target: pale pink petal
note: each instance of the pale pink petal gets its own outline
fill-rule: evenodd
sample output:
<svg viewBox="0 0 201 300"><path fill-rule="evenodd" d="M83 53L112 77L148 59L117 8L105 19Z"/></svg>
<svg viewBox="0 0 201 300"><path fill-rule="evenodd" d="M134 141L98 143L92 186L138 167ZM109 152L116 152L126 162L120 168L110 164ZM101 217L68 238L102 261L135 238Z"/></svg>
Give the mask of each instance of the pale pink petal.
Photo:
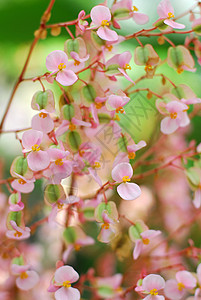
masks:
<svg viewBox="0 0 201 300"><path fill-rule="evenodd" d="M168 17L168 13L170 12L170 13L174 14L174 10L169 0L164 0L160 2L157 8L157 12L158 14L161 18L165 18Z"/></svg>
<svg viewBox="0 0 201 300"><path fill-rule="evenodd" d="M9 206L9 210L14 211L20 211L24 209L24 203L20 201L21 202L19 202L16 204L10 204Z"/></svg>
<svg viewBox="0 0 201 300"><path fill-rule="evenodd" d="M52 149L48 149L47 151L49 155L51 161L56 161L58 159L63 159L67 157L70 153L69 151L66 151L54 148L50 148Z"/></svg>
<svg viewBox="0 0 201 300"><path fill-rule="evenodd" d="M143 239L151 239L159 235L160 233L161 235L161 231L159 230L147 230L145 231L140 234Z"/></svg>
<svg viewBox="0 0 201 300"><path fill-rule="evenodd" d="M97 35L102 39L108 41L117 41L118 39L118 34L113 30L112 30L106 26L101 26L97 31Z"/></svg>
<svg viewBox="0 0 201 300"><path fill-rule="evenodd" d="M61 125L60 125L56 131L56 136L59 136L63 134L68 130L70 122L66 120L63 120Z"/></svg>
<svg viewBox="0 0 201 300"><path fill-rule="evenodd" d="M44 118L39 116L39 114L35 115L32 119L31 123L31 127L36 130L41 131L44 133L48 133L52 131L54 128L54 123L52 119L50 118L49 114Z"/></svg>
<svg viewBox="0 0 201 300"><path fill-rule="evenodd" d="M77 119L73 117L71 121L72 121L73 124L80 126L91 127L91 123L80 120Z"/></svg>
<svg viewBox="0 0 201 300"><path fill-rule="evenodd" d="M133 18L136 23L140 25L143 25L147 23L148 21L149 23L149 18L146 14L135 12L133 14Z"/></svg>
<svg viewBox="0 0 201 300"><path fill-rule="evenodd" d="M22 144L24 148L30 150L35 144L40 145L42 141L43 135L44 134L40 131L35 130L31 129L32 130L25 131L22 136Z"/></svg>
<svg viewBox="0 0 201 300"><path fill-rule="evenodd" d="M73 52L70 52L71 57L75 60L80 62L84 62L88 60L90 56L89 55L89 54L84 57L85 58L80 58L79 54L77 52L71 51Z"/></svg>
<svg viewBox="0 0 201 300"><path fill-rule="evenodd" d="M135 82L128 76L128 75L125 71L124 69L120 68L117 69L121 72L119 73L122 73L125 78L129 81L133 83Z"/></svg>
<svg viewBox="0 0 201 300"><path fill-rule="evenodd" d="M79 278L79 274L70 266L63 266L56 270L54 278L56 283L62 285L64 281L70 281L70 283L72 283L76 282Z"/></svg>
<svg viewBox="0 0 201 300"><path fill-rule="evenodd" d="M97 171L93 168L89 167L88 170L90 174L97 183L101 186L102 186L102 182L100 178L97 173Z"/></svg>
<svg viewBox="0 0 201 300"><path fill-rule="evenodd" d="M79 290L71 287L68 288L62 287L56 291L55 294L55 299L58 300L79 300L80 298L80 294Z"/></svg>
<svg viewBox="0 0 201 300"><path fill-rule="evenodd" d="M161 132L165 134L170 134L176 131L179 127L178 123L176 119L172 119L169 117L164 118L161 122Z"/></svg>
<svg viewBox="0 0 201 300"><path fill-rule="evenodd" d="M110 95L108 98L107 104L110 106L114 109L118 108L124 105L124 102L121 96L115 95ZM127 103L129 101L128 99Z"/></svg>
<svg viewBox="0 0 201 300"><path fill-rule="evenodd" d="M25 272L30 268L30 265L22 265L12 264L11 267L11 271L13 274L14 275L20 275L20 273Z"/></svg>
<svg viewBox="0 0 201 300"><path fill-rule="evenodd" d="M116 232L115 228L110 225L108 229L102 228L99 235L98 236L98 240L104 243L108 243L116 236Z"/></svg>
<svg viewBox="0 0 201 300"><path fill-rule="evenodd" d="M74 245L69 245L67 249L67 251L66 249L63 253L63 260L65 263L68 259L68 258L72 251L74 247L72 246Z"/></svg>
<svg viewBox="0 0 201 300"><path fill-rule="evenodd" d="M180 29L186 28L185 27L185 25L181 24L169 19L165 19L167 20L164 20L164 23L169 26L173 28Z"/></svg>
<svg viewBox="0 0 201 300"><path fill-rule="evenodd" d="M95 123L98 125L99 125L99 120L96 107L95 106L93 102L90 107L91 109L91 113Z"/></svg>
<svg viewBox="0 0 201 300"><path fill-rule="evenodd" d="M154 295L149 295L144 298L142 299L145 300L165 300L164 296L158 295L152 296Z"/></svg>
<svg viewBox="0 0 201 300"><path fill-rule="evenodd" d="M31 289L39 282L39 278L38 274L34 271L28 271L26 272L28 276L28 277L24 279L23 279L20 277L19 276L16 280L16 284L19 289L24 290L26 291Z"/></svg>
<svg viewBox="0 0 201 300"><path fill-rule="evenodd" d="M64 70L66 69L63 70L59 72L58 73L56 77L56 80L61 84L65 86L69 86L74 84L78 79L77 75L72 71L70 70Z"/></svg>
<svg viewBox="0 0 201 300"><path fill-rule="evenodd" d="M195 287L196 285L196 279L190 272L183 270L185 271L180 271L176 273L176 280L179 282L183 283L185 286L187 288L191 289Z"/></svg>
<svg viewBox="0 0 201 300"><path fill-rule="evenodd" d="M136 184L135 183L131 183L125 182L127 183L122 183L117 187L117 191L121 198L125 200L134 200L140 196L141 195L141 191L140 187Z"/></svg>
<svg viewBox="0 0 201 300"><path fill-rule="evenodd" d="M28 193L32 192L34 188L34 184L33 182L22 184L19 183L19 179L15 179L15 180L11 182L11 185L13 189L19 192L24 193Z"/></svg>
<svg viewBox="0 0 201 300"><path fill-rule="evenodd" d="M123 177L128 176L130 178L131 178L133 174L133 170L131 165L128 163L123 163L125 162L121 163L115 166L112 171L112 176L113 180L115 180L117 182L121 182L123 181Z"/></svg>
<svg viewBox="0 0 201 300"><path fill-rule="evenodd" d="M135 248L134 246L133 257L135 261L139 256L142 251L143 247L143 244L141 239L139 239L135 241Z"/></svg>
<svg viewBox="0 0 201 300"><path fill-rule="evenodd" d="M115 158L115 159L113 163L113 168L117 165L124 162L126 163L130 163L129 162L128 154L125 152L120 152Z"/></svg>
<svg viewBox="0 0 201 300"><path fill-rule="evenodd" d="M47 151L43 151L39 150L39 151L32 152L27 156L27 160L29 168L34 171L38 171L46 169L49 165L50 163L50 159Z"/></svg>
<svg viewBox="0 0 201 300"><path fill-rule="evenodd" d="M186 112L182 112L181 118L179 122L179 126L182 127L184 127L188 125L189 123L190 125L190 120L187 113Z"/></svg>
<svg viewBox="0 0 201 300"><path fill-rule="evenodd" d="M166 280L165 289L164 287L165 296L172 300L179 300L183 297L185 293L185 289L182 289L181 292L178 288L178 282L176 280L172 279L167 281Z"/></svg>
<svg viewBox="0 0 201 300"><path fill-rule="evenodd" d="M78 64L76 64L74 60L70 60L72 61L69 61L67 65L67 69L73 71L75 73L79 71L85 67L85 62L81 62Z"/></svg>
<svg viewBox="0 0 201 300"><path fill-rule="evenodd" d="M128 146L127 147L128 152L135 152L139 150L147 145L145 141L141 140L139 143Z"/></svg>
<svg viewBox="0 0 201 300"><path fill-rule="evenodd" d="M105 20L110 21L111 19L111 14L109 8L105 6L101 5L96 5L98 6L93 7L90 14L92 21L95 25L101 26L102 21Z"/></svg>
<svg viewBox="0 0 201 300"><path fill-rule="evenodd" d="M201 282L201 263L200 263L197 268L197 274L199 285Z"/></svg>
<svg viewBox="0 0 201 300"><path fill-rule="evenodd" d="M187 110L188 108L189 107L185 104L181 102L177 101L172 101L166 104L166 108L170 113L173 112L182 112L183 110Z"/></svg>
<svg viewBox="0 0 201 300"><path fill-rule="evenodd" d="M128 51L126 51L124 52L118 56L118 62L120 67L123 68L124 68L127 63L128 65L132 57L132 54Z"/></svg>
<svg viewBox="0 0 201 300"><path fill-rule="evenodd" d="M46 66L49 71L54 72L59 70L58 67L62 62L65 66L66 65L68 61L68 57L66 53L65 52L60 50L57 50L52 52L47 56L46 61Z"/></svg>
<svg viewBox="0 0 201 300"><path fill-rule="evenodd" d="M165 287L165 280L159 275L154 274L150 274L148 275L143 279L142 286L143 290L146 291L150 292L153 289L161 290L162 289Z"/></svg>

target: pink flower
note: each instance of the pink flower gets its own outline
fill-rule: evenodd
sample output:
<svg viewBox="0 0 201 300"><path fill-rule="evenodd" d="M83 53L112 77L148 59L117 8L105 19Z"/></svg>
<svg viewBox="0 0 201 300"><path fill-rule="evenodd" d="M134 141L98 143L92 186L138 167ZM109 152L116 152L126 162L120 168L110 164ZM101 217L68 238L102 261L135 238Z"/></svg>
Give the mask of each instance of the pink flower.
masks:
<svg viewBox="0 0 201 300"><path fill-rule="evenodd" d="M14 193L9 196L9 209L12 211L20 211L24 209L24 204L21 200L21 195L18 191L18 193Z"/></svg>
<svg viewBox="0 0 201 300"><path fill-rule="evenodd" d="M61 84L65 86L69 86L75 83L78 79L77 75L71 70L66 69L66 67L68 63L68 58L67 54L63 51L59 50L57 50L52 52L47 56L46 61L46 66L48 70L52 72L50 75L52 75L56 74L56 80Z"/></svg>
<svg viewBox="0 0 201 300"><path fill-rule="evenodd" d="M187 126L190 122L187 112L187 111L189 108L186 104L176 101L171 101L165 105L165 107L167 111L168 116L164 118L161 122L161 131L165 134L170 134L176 131L179 127L183 127Z"/></svg>
<svg viewBox="0 0 201 300"><path fill-rule="evenodd" d="M97 33L98 36L102 39L108 41L114 41L118 40L118 36L117 33L109 28L110 23L111 19L111 14L109 8L102 5L98 5L98 6L93 7L90 14L92 20L93 28L98 28Z"/></svg>
<svg viewBox="0 0 201 300"><path fill-rule="evenodd" d="M74 60L69 61L67 65L68 68L75 72L77 72L85 67L85 62L89 59L89 55L84 56L86 57L81 58L77 52L72 51L71 53L70 51L71 58Z"/></svg>
<svg viewBox="0 0 201 300"><path fill-rule="evenodd" d="M88 23L85 19L84 21L85 14L85 11L83 10L79 12L78 17L78 26L81 31L81 32L85 32L87 25L88 27Z"/></svg>
<svg viewBox="0 0 201 300"><path fill-rule="evenodd" d="M144 232L140 233L140 235L141 239L139 239L135 240L135 245L133 253L133 258L136 260L139 256L143 249L144 248L150 244L151 239L155 238L157 236L162 232L158 230L145 230Z"/></svg>
<svg viewBox="0 0 201 300"><path fill-rule="evenodd" d="M117 66L117 72L113 71L113 75L117 75L119 74L118 71L128 80L133 83L134 83L132 79L127 75L126 70L131 70L131 65L130 67L129 63L132 57L131 53L128 51L122 52L124 53L114 55L111 59L108 60L106 64L106 68L108 68L113 65Z"/></svg>
<svg viewBox="0 0 201 300"><path fill-rule="evenodd" d="M131 16L135 22L140 25L146 24L149 20L149 18L146 14L140 13L138 12L138 8L132 4L132 0L121 0L113 5L112 8L112 13L114 14L114 18L117 19L121 20L130 18ZM123 18L121 13L119 17L118 14L115 16L115 10L116 12L120 11L120 13L122 9L123 13L125 11Z"/></svg>
<svg viewBox="0 0 201 300"><path fill-rule="evenodd" d="M153 274L149 274L143 279L142 284L142 288L143 292L150 294L143 299L150 300L165 300L164 296L162 296L158 295L158 291L164 289L165 285L165 280L159 275Z"/></svg>
<svg viewBox="0 0 201 300"><path fill-rule="evenodd" d="M160 19L157 20L154 24L155 24L160 21L163 20L164 23L169 26L173 28L181 29L185 28L185 25L178 23L172 20L171 18L174 18L174 9L171 4L169 0L164 0L160 2L157 8L158 16L159 14Z"/></svg>
<svg viewBox="0 0 201 300"><path fill-rule="evenodd" d="M145 141L144 140L140 140L142 141L138 141L140 142L136 144L135 143L129 146L127 146L128 155L129 159L134 159L135 157L135 152L139 150L147 145Z"/></svg>
<svg viewBox="0 0 201 300"><path fill-rule="evenodd" d="M13 275L17 275L16 284L19 289L27 291L28 290L32 289L39 281L39 277L37 273L35 271L31 270L29 265L22 265L12 264L11 269Z"/></svg>
<svg viewBox="0 0 201 300"><path fill-rule="evenodd" d="M104 211L102 214L102 218L104 223L101 224L101 230L98 236L98 240L104 243L108 243L113 239L114 239L117 233L117 220L114 219L109 217L107 211Z"/></svg>
<svg viewBox="0 0 201 300"><path fill-rule="evenodd" d="M121 96L113 94L109 96L106 104L107 105L107 109L110 110L115 110L117 114L118 113L125 113L124 108L123 110L123 106L127 104L129 102L130 98L125 95L126 96Z"/></svg>
<svg viewBox="0 0 201 300"><path fill-rule="evenodd" d="M185 271L180 271L176 273L176 280L172 279L167 281L166 283L165 290L165 295L170 299L174 300L178 300L182 298L185 295L186 289L191 289L195 287L196 285L196 279L190 272L183 270Z"/></svg>
<svg viewBox="0 0 201 300"><path fill-rule="evenodd" d="M33 117L31 123L31 127L35 130L42 131L43 133L47 133L51 132L54 128L54 122L51 118L49 114L46 110L41 110L41 112Z"/></svg>
<svg viewBox="0 0 201 300"><path fill-rule="evenodd" d="M129 183L130 179L131 178L133 174L133 170L130 164L125 162L126 163L121 163L115 166L112 171L112 178L118 183L122 183L117 187L117 191L120 196L121 197L125 200L133 200L137 198L141 195L141 190L139 186L137 184L133 183Z"/></svg>
<svg viewBox="0 0 201 300"><path fill-rule="evenodd" d="M29 238L30 236L30 229L29 227L25 227L23 230L21 227L17 226L16 222L12 220L10 222L11 227L12 225L13 230L9 230L6 232L6 236L11 239L19 240L23 240Z"/></svg>
<svg viewBox="0 0 201 300"><path fill-rule="evenodd" d="M76 130L77 125L80 126L91 127L91 123L80 120L77 119L73 117L71 120L72 121L64 120L63 120L61 125L60 125L56 131L56 136L59 136L66 132L68 130L72 131Z"/></svg>
<svg viewBox="0 0 201 300"><path fill-rule="evenodd" d="M122 274L116 274L110 277L99 277L95 278L95 286L97 290L98 295L102 298L106 299L115 299L115 300L119 299L118 296L120 294L124 291L123 290L121 287L121 285L123 278Z"/></svg>
<svg viewBox="0 0 201 300"><path fill-rule="evenodd" d="M21 193L29 193L33 191L34 187L34 185L35 179L33 178L29 180L22 176L16 173L15 174L17 178L18 176L18 179L13 180L11 184L12 188L17 191Z"/></svg>
<svg viewBox="0 0 201 300"><path fill-rule="evenodd" d="M55 295L55 299L58 300L79 300L80 298L80 294L79 290L71 287L71 283L72 283L76 282L79 278L79 276L77 272L70 266L66 266L68 265L64 266L63 266L57 269L54 276L53 283L55 287L59 287L60 288L56 290Z"/></svg>
<svg viewBox="0 0 201 300"><path fill-rule="evenodd" d="M50 161L49 156L47 152L40 149L40 145L42 141L43 137L43 133L41 131L33 130L29 130L25 132L24 131L22 138L22 144L24 148L23 152L26 153L26 152L30 152L27 157L27 160L29 168L34 171L39 171L45 169L49 166Z"/></svg>

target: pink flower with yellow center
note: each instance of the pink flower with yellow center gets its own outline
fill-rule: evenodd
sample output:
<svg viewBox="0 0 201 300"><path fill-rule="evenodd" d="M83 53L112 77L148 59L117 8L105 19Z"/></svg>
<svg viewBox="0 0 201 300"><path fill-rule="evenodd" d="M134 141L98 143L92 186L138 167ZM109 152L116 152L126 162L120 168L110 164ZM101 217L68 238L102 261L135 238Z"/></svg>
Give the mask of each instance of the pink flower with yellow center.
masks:
<svg viewBox="0 0 201 300"><path fill-rule="evenodd" d="M39 281L39 277L37 273L35 271L31 270L30 269L30 265L22 265L12 264L11 269L12 273L17 276L16 283L17 287L22 290L27 291L33 288Z"/></svg>
<svg viewBox="0 0 201 300"><path fill-rule="evenodd" d="M165 300L165 297L158 294L165 286L165 280L159 275L153 274L149 274L143 279L141 289L142 292L147 294L148 292L148 295L144 298L142 299L151 300Z"/></svg>
<svg viewBox="0 0 201 300"><path fill-rule="evenodd" d="M6 236L11 239L18 240L22 240L26 239L30 237L30 228L28 227L20 228L22 227L17 226L16 222L12 220L11 219L10 224L12 228L12 230L9 230L6 232Z"/></svg>

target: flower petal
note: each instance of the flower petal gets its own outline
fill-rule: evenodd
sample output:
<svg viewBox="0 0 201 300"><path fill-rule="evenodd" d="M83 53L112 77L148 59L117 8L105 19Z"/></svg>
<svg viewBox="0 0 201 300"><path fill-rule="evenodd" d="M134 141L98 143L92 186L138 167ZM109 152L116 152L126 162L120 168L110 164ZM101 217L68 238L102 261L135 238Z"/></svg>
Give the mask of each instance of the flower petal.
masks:
<svg viewBox="0 0 201 300"><path fill-rule="evenodd" d="M142 284L143 291L144 290L149 292L153 289L161 290L162 289L165 287L165 281L160 275L154 274L150 274L144 278Z"/></svg>
<svg viewBox="0 0 201 300"><path fill-rule="evenodd" d="M140 196L141 195L141 191L140 187L136 184L135 183L131 183L125 182L127 183L122 183L117 187L117 191L121 198L123 198L125 200L134 200Z"/></svg>
<svg viewBox="0 0 201 300"><path fill-rule="evenodd" d="M93 7L90 14L92 21L95 25L101 26L102 21L105 20L110 21L111 19L111 14L109 8L105 6L101 5L96 5L98 6Z"/></svg>
<svg viewBox="0 0 201 300"><path fill-rule="evenodd" d="M164 118L161 122L161 132L165 134L170 134L174 132L178 129L179 126L177 121L176 119L172 119L169 117Z"/></svg>
<svg viewBox="0 0 201 300"><path fill-rule="evenodd" d="M68 57L66 53L65 52L60 50L57 50L52 52L47 56L46 61L46 66L49 71L54 72L59 71L58 67L62 62L65 66L66 65L68 61Z"/></svg>
<svg viewBox="0 0 201 300"><path fill-rule="evenodd" d="M46 169L49 166L50 160L48 153L49 152L39 150L39 151L29 153L28 157L27 155L27 160L29 168L34 171L38 171Z"/></svg>
<svg viewBox="0 0 201 300"><path fill-rule="evenodd" d="M16 284L19 289L24 290L26 291L31 289L39 282L39 278L38 274L34 271L28 271L26 272L28 276L28 277L24 279L23 279L20 277L19 276L16 280Z"/></svg>
<svg viewBox="0 0 201 300"><path fill-rule="evenodd" d="M102 39L108 41L117 41L118 39L118 34L113 30L112 30L106 26L101 26L97 31L97 35Z"/></svg>
<svg viewBox="0 0 201 300"><path fill-rule="evenodd" d="M70 283L76 282L79 278L79 274L70 266L63 266L56 270L54 278L56 283L59 284L63 284L64 281L70 281Z"/></svg>
<svg viewBox="0 0 201 300"><path fill-rule="evenodd" d="M69 86L75 83L78 79L77 75L72 71L70 70L64 70L66 69L63 70L59 72L58 73L56 77L56 80L61 84L65 86Z"/></svg>
<svg viewBox="0 0 201 300"><path fill-rule="evenodd" d="M124 181L121 179L125 176L129 176L127 177L131 178L133 174L133 170L131 165L129 163L123 162L124 163L120 163L113 168L112 172L112 176L113 180L115 180L116 182L120 182Z"/></svg>
<svg viewBox="0 0 201 300"><path fill-rule="evenodd" d="M134 20L137 24L142 25L147 24L145 23L149 22L149 17L145 14L136 12L133 14L133 18Z"/></svg>
<svg viewBox="0 0 201 300"><path fill-rule="evenodd" d="M41 114L39 114L35 115L32 119L31 123L31 127L36 130L41 131L44 133L48 133L52 131L54 127L54 123L52 119L50 118L49 113L45 118L38 116Z"/></svg>
<svg viewBox="0 0 201 300"><path fill-rule="evenodd" d="M167 20L164 20L164 23L169 26L173 28L180 29L186 28L185 27L185 25L181 24L169 19L165 19Z"/></svg>

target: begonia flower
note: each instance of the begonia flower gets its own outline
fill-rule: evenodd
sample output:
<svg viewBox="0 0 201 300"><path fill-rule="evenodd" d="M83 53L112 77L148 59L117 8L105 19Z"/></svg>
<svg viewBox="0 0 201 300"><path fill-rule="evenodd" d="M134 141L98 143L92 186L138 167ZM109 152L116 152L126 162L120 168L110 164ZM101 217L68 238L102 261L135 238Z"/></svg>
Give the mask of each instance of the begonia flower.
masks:
<svg viewBox="0 0 201 300"><path fill-rule="evenodd" d="M11 239L18 240L22 240L26 239L30 237L30 228L28 227L22 228L18 226L17 225L15 221L11 220L10 223L10 224L13 229L14 230L9 230L6 232L6 236Z"/></svg>
<svg viewBox="0 0 201 300"><path fill-rule="evenodd" d="M27 291L33 288L39 281L39 277L37 273L33 270L30 270L30 265L22 265L12 264L11 268L12 274L18 276L16 280L16 284L18 288L22 290Z"/></svg>
<svg viewBox="0 0 201 300"><path fill-rule="evenodd" d="M41 131L44 133L48 133L52 131L54 128L54 122L51 118L49 114L46 110L41 110L41 112L33 117L31 122L31 126L34 130Z"/></svg>
<svg viewBox="0 0 201 300"><path fill-rule="evenodd" d="M71 70L67 69L68 59L68 58L67 54L63 51L59 50L55 50L48 55L46 59L46 66L49 71L53 73L49 74L52 76L52 75L56 74L56 80L61 84L65 86L69 86L74 84L78 79L77 75Z"/></svg>
<svg viewBox="0 0 201 300"><path fill-rule="evenodd" d="M142 284L142 291L146 293L148 293L148 295L144 298L142 299L151 300L165 300L165 297L160 295L158 295L158 291L162 290L165 286L165 280L159 275L153 274L149 274L143 279Z"/></svg>
<svg viewBox="0 0 201 300"><path fill-rule="evenodd" d="M120 196L121 197L125 200L133 200L137 198L141 195L141 190L139 186L137 184L128 182L130 181L133 174L133 170L130 164L125 162L126 163L121 163L115 166L112 171L112 178L118 183L122 183L117 187L117 191Z"/></svg>
<svg viewBox="0 0 201 300"><path fill-rule="evenodd" d="M102 39L108 41L115 41L119 38L118 37L117 33L109 28L111 19L111 14L109 8L105 6L101 5L96 5L98 6L93 7L90 14L92 21L92 25L94 29L98 28L97 33L98 36Z"/></svg>

